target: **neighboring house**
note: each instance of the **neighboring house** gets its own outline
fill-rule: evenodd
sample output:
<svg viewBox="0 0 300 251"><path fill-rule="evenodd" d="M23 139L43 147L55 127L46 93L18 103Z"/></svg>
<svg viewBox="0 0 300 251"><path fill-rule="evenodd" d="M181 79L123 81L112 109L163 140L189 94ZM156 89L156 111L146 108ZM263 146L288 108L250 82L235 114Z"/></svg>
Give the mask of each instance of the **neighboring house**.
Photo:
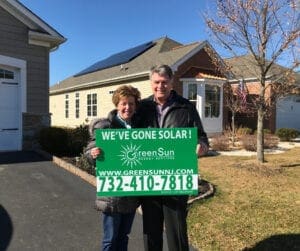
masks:
<svg viewBox="0 0 300 251"><path fill-rule="evenodd" d="M273 132L282 127L300 129L300 95L295 93L291 87L291 93L278 101L264 122L264 128L271 130ZM248 97L252 95L258 95L260 87L260 84L256 76L259 74L259 69L255 64L252 57L249 55L245 55L224 60L227 65L231 67L231 72L235 75L234 79L230 79L229 81L234 89L238 87L240 81L243 81ZM268 99L272 93L272 88L270 88L270 84L278 78L278 76L287 71L288 69L279 65L275 64L270 70L266 80L266 98ZM257 125L257 113L251 116L245 113L240 113L236 115L235 121L238 126L249 127L256 131ZM229 125L231 116L230 112L224 108L224 124ZM299 84L299 74L295 74L297 83Z"/></svg>
<svg viewBox="0 0 300 251"><path fill-rule="evenodd" d="M8 151L15 150L30 149L35 146L38 132L41 127L49 125L49 53L65 41L65 38L28 9L18 1L14 0L1 0L0 5L0 99L0 151Z"/></svg>
<svg viewBox="0 0 300 251"><path fill-rule="evenodd" d="M167 37L164 37L129 49L113 55L106 59L102 60L74 75L56 84L50 88L50 111L52 115L51 120L52 126L61 126L74 127L88 123L95 117L103 117L107 116L108 112L114 108L111 100L112 94L117 87L121 85L128 84L135 86L142 92L142 98L151 95L151 91L149 79L149 72L151 67L161 63L170 65L174 72L174 89L195 104L203 123L207 133L221 133L223 130L223 91L222 86L226 79L220 73L217 67L213 64L208 51L212 51L217 58L218 56L207 41L184 45Z"/></svg>

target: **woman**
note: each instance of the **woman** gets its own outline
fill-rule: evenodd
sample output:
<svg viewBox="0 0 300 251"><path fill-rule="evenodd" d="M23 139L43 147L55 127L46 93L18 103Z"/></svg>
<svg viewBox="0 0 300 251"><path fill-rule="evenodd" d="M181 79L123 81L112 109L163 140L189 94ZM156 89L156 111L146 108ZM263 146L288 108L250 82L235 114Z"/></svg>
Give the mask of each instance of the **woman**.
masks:
<svg viewBox="0 0 300 251"><path fill-rule="evenodd" d="M130 233L136 210L139 205L138 199L134 197L101 197L97 196L96 201L96 209L102 211L103 215L103 231L104 233L102 243L102 251L110 251L127 250L128 242L128 234ZM124 85L115 90L113 94L112 101L116 108L116 109L110 112L107 118L103 119L97 119L92 122L89 129L92 139L86 149L86 155L95 165L95 160L101 153L101 149L96 147L95 138L95 129L102 129L111 128L122 129L120 128L129 129L135 126L135 120L134 116L137 105L140 99L140 93L137 88L128 85Z"/></svg>

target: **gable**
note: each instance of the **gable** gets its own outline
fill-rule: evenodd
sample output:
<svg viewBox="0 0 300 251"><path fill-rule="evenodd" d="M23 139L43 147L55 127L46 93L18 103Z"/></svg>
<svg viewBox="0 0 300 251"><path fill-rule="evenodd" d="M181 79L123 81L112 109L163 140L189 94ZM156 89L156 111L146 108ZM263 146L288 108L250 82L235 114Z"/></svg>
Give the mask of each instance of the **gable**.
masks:
<svg viewBox="0 0 300 251"><path fill-rule="evenodd" d="M196 54L190 58L179 67L179 69L182 69L182 73L181 78L203 78L203 74L207 75L206 77L210 75L216 77L221 78L225 78L224 74L221 73L219 69L220 67L215 66L207 52L206 53L205 48L201 50Z"/></svg>
<svg viewBox="0 0 300 251"><path fill-rule="evenodd" d="M31 44L42 46L50 48L54 48L58 46L62 43L66 41L66 39L54 29L40 18L28 9L22 4L18 1L14 0L0 0L0 7L25 26L27 27L28 43Z"/></svg>

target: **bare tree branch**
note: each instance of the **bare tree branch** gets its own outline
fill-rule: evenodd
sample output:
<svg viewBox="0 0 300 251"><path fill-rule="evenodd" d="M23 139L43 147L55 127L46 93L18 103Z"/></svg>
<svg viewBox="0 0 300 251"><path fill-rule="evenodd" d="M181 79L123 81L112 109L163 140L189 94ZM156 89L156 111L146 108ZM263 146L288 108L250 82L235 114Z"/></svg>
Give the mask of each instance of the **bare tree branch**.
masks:
<svg viewBox="0 0 300 251"><path fill-rule="evenodd" d="M263 141L263 120L274 107L278 98L290 93L292 88L294 88L295 70L299 67L300 57L299 45L300 43L300 5L299 0L215 0L217 11L211 12L207 11L204 15L205 21L211 33L218 43L234 56L247 54L251 57L245 57L246 62L242 63L245 70L238 73L240 79L245 79L244 72L251 73L251 76L259 82L260 87L258 91L258 95L253 102L252 107L256 107L258 119L257 124L258 136L257 159L262 162L264 161ZM232 69L229 64L226 68ZM279 67L283 65L286 67Z"/></svg>

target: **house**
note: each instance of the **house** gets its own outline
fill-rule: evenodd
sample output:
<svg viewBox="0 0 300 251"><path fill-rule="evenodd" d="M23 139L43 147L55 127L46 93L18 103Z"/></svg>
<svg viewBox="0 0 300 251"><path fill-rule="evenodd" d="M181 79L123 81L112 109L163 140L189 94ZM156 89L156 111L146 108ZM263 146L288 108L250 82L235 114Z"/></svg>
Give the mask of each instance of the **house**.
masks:
<svg viewBox="0 0 300 251"><path fill-rule="evenodd" d="M295 92L295 89L290 88L290 93L279 99L274 103L273 109L268 113L264 122L264 128L268 129L273 132L280 128L294 128L300 131L300 97L299 92ZM233 73L234 77L229 80L233 89L236 89L241 81L243 81L247 94L248 98L259 94L260 86L259 79L255 76L259 75L259 70L251 55L242 55L244 56L234 57L229 59L225 59L226 64L231 67L231 72ZM273 64L266 79L266 102L271 102L271 98L273 90L271 86L272 83L279 82L279 76L288 71L288 69L277 64ZM246 127L256 130L257 126L257 113L250 115L246 113L238 113L235 119L236 125ZM225 109L224 112L224 116L225 124L230 124L231 113ZM296 79L296 85L300 85L300 81L299 74L295 73L294 75ZM280 81L286 81L281 79Z"/></svg>
<svg viewBox="0 0 300 251"><path fill-rule="evenodd" d="M89 123L94 117L103 117L107 116L108 112L114 108L111 100L112 94L119 85L129 84L138 88L142 94L142 98L149 96L151 92L149 81L149 71L152 66L161 63L170 65L174 72L174 89L195 104L207 133L221 133L223 129L223 92L222 85L226 80L221 74L213 62L208 51L213 51L217 58L217 54L207 41L188 44L184 45L167 37L164 37L148 42L115 54L90 66L76 74L54 85L50 89L50 111L52 115L51 120L52 126L60 126L75 127L80 125Z"/></svg>
<svg viewBox="0 0 300 251"><path fill-rule="evenodd" d="M0 42L0 118L0 151L7 151L27 149L33 148L36 142L38 132L41 127L48 126L50 122L49 117L49 53L55 49L66 40L63 36L28 9L17 0L0 0L0 31L1 35Z"/></svg>

